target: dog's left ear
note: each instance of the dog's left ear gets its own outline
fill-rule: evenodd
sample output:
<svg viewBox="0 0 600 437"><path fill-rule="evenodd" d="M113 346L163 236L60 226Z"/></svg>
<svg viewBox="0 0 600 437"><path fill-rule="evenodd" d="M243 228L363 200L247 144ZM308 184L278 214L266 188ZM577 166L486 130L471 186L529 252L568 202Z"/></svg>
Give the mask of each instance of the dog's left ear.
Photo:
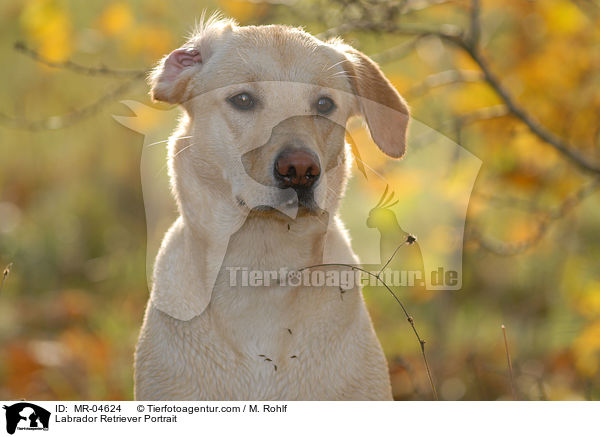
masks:
<svg viewBox="0 0 600 437"><path fill-rule="evenodd" d="M161 60L157 66L152 72L149 77L149 83L151 87L150 93L153 100L171 103L180 103L184 100L188 82L197 70L197 66L202 63L202 58L199 50L192 48L180 48L175 50Z"/></svg>
<svg viewBox="0 0 600 437"><path fill-rule="evenodd" d="M341 44L337 46L342 49L348 61L344 65L355 92L359 99L360 111L367 123L371 136L380 149L390 157L399 158L404 155L406 148L406 140L409 117L409 109L407 104L383 73L376 63L363 53L349 46Z"/></svg>
<svg viewBox="0 0 600 437"><path fill-rule="evenodd" d="M151 87L150 93L153 100L171 103L182 103L195 96L189 95L191 91L188 85L190 81L202 68L211 56L216 41L232 32L236 24L234 20L219 19L218 15L214 15L206 21L202 19L196 30L184 46L175 50L161 60L148 77L148 81Z"/></svg>

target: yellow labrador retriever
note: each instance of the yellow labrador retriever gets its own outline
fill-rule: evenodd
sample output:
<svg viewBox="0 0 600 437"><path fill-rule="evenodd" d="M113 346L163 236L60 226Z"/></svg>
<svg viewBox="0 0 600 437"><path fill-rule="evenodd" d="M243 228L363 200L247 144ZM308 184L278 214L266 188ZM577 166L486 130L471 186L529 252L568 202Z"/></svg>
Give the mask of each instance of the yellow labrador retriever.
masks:
<svg viewBox="0 0 600 437"><path fill-rule="evenodd" d="M408 106L370 58L337 40L322 42L300 29L281 26L238 26L233 21L212 19L200 27L188 41L161 61L150 77L152 99L182 105L184 116L169 143L169 165L172 188L181 215L165 236L155 264L153 286L135 356L135 397L139 400L391 400L392 396L387 364L364 303L359 282L346 289L334 280L350 270L337 265L303 268L325 263L358 263L336 210L348 177L351 154L345 140L346 121L355 114L365 118L374 141L384 153L395 158L404 155Z"/></svg>

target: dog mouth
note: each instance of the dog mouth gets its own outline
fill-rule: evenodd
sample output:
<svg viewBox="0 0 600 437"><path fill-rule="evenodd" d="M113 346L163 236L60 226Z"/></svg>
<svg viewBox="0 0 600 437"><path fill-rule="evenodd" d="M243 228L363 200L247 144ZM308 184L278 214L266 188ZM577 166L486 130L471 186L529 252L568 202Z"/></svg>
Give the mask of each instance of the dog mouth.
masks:
<svg viewBox="0 0 600 437"><path fill-rule="evenodd" d="M316 210L319 208L315 200L314 194L314 190L311 188L306 189L300 188L294 190L297 196L298 202L298 207L303 208L310 210Z"/></svg>
<svg viewBox="0 0 600 437"><path fill-rule="evenodd" d="M269 212L284 211L297 206L299 213L313 213L321 210L315 199L315 194L313 188L297 188L299 189L287 190L283 190L279 198L273 200L273 202L268 204L251 205L246 200L239 196L236 197L237 204L242 208L260 212Z"/></svg>

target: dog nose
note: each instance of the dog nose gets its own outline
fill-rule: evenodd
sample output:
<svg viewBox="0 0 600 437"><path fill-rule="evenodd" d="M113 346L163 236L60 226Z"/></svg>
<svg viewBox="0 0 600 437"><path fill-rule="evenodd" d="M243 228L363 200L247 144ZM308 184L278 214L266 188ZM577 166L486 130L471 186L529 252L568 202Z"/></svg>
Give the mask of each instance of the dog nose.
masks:
<svg viewBox="0 0 600 437"><path fill-rule="evenodd" d="M321 169L318 162L318 158L311 152L307 150L297 149L285 150L276 158L274 170L275 177L280 183L282 187L286 188L290 187L295 188L310 188L319 177Z"/></svg>

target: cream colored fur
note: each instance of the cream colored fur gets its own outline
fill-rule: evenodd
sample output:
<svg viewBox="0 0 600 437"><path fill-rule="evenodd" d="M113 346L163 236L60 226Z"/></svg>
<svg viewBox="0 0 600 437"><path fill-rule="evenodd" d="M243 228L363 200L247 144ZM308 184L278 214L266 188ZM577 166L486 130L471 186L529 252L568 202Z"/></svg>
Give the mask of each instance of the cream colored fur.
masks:
<svg viewBox="0 0 600 437"><path fill-rule="evenodd" d="M181 216L167 233L156 260L153 288L135 354L135 398L144 400L392 400L387 364L358 286L342 294L339 287L231 287L226 266L242 266L258 270L296 269L324 262L358 263L343 227L335 213L347 179L351 157L342 132L317 120L313 131L305 125L307 119L294 116L311 113L311 102L326 90L338 107L329 118L342 127L352 115L363 115L379 148L394 158L403 154L408 109L399 95L369 58L337 41L325 43L300 30L279 26L240 27L231 22L210 20L183 47L195 62L172 69L173 57L163 59L151 77L153 98L181 105L186 113L169 144L170 179ZM316 216L300 209L296 218L274 211L251 211L252 206L278 203L278 190L255 181L263 176L268 181L274 156L284 139L298 134L318 156L324 171L314 194L321 211ZM225 100L240 91L251 91L261 96L261 106L251 113L237 111ZM247 152L246 158L257 177L249 178L239 158Z"/></svg>

